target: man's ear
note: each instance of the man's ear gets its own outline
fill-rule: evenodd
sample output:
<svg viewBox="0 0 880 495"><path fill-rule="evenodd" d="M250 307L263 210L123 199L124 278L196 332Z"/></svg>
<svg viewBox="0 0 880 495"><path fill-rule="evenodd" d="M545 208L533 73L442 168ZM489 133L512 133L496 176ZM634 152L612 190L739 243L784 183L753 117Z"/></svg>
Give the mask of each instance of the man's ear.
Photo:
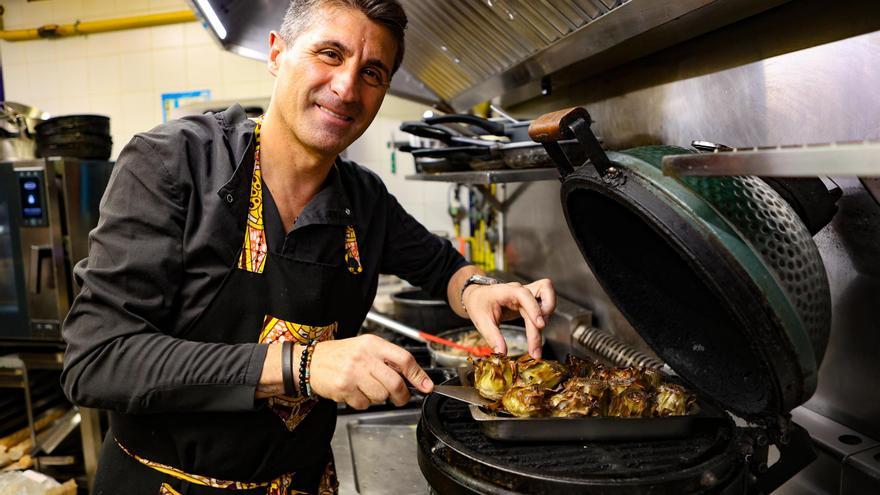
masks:
<svg viewBox="0 0 880 495"><path fill-rule="evenodd" d="M270 49L268 55L267 66L269 71L273 76L277 76L280 62L279 58L281 54L286 47L286 43L281 35L275 31L271 31L269 37Z"/></svg>

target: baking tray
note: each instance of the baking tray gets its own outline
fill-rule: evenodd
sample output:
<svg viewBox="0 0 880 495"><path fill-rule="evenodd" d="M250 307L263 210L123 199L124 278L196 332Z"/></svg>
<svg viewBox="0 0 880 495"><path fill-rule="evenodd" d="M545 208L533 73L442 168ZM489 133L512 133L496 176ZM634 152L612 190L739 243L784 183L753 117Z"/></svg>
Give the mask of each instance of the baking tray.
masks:
<svg viewBox="0 0 880 495"><path fill-rule="evenodd" d="M469 409L472 417L479 425L483 433L493 440L510 441L627 441L650 440L690 436L708 429L715 429L731 420L726 413L711 404L698 400L700 413L684 416L640 418L602 417L568 418L547 417L543 418L525 418L498 416L488 413L480 406L470 405ZM459 381L464 386L472 386L473 369L459 373Z"/></svg>

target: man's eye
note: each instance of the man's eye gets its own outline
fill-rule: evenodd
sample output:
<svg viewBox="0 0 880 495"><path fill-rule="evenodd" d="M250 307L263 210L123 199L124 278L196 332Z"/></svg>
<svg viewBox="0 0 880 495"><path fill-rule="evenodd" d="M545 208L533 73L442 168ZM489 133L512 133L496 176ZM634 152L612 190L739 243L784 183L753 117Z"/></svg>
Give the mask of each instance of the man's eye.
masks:
<svg viewBox="0 0 880 495"><path fill-rule="evenodd" d="M319 56L323 59L330 61L339 61L341 58L338 53L331 50L325 50L320 52L319 51Z"/></svg>
<svg viewBox="0 0 880 495"><path fill-rule="evenodd" d="M367 68L363 70L363 75L365 80L368 85L373 86L384 86L384 78L380 72L374 69Z"/></svg>

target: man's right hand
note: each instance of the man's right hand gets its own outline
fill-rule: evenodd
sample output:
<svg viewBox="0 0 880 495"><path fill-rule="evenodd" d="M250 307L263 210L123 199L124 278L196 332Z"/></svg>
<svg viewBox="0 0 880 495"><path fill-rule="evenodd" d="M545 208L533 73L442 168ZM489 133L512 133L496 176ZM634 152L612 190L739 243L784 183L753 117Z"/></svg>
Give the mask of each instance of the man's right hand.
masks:
<svg viewBox="0 0 880 495"><path fill-rule="evenodd" d="M381 404L390 399L397 407L406 404L410 395L404 380L408 381L419 391L427 394L433 390L433 383L411 354L402 348L374 335L367 334L352 338L319 342L314 349L310 367L310 384L314 394L339 402L343 402L358 410L365 409L373 404Z"/></svg>

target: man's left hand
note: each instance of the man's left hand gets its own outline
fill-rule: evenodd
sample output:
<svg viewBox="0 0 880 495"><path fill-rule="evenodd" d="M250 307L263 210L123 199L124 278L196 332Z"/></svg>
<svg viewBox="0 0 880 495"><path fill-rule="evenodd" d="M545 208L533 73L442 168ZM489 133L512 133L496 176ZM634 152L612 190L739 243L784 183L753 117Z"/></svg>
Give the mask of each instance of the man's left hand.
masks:
<svg viewBox="0 0 880 495"><path fill-rule="evenodd" d="M542 279L526 285L515 282L492 285L479 285L473 284L467 287L462 297L468 315L477 328L496 353L507 354L507 347L499 327L501 322L521 316L525 322L529 351L532 357L541 358L541 331L545 328L546 320L556 308L556 295L550 279Z"/></svg>

